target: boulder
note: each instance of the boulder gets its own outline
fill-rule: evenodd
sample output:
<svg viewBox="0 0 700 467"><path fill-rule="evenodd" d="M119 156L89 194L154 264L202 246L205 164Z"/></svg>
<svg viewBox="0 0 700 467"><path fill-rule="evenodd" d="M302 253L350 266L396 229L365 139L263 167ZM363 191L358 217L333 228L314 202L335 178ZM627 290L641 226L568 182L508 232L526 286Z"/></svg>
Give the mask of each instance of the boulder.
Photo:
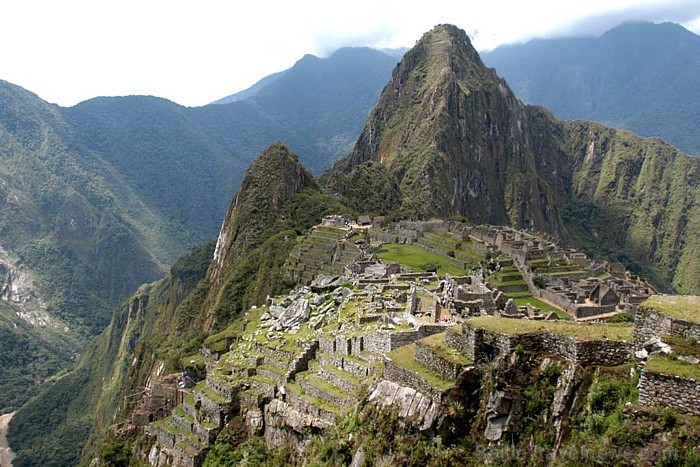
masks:
<svg viewBox="0 0 700 467"><path fill-rule="evenodd" d="M309 300L305 299L298 299L293 302L285 309L283 314L278 319L279 325L284 329L289 329L295 327L297 327L308 320L310 313Z"/></svg>
<svg viewBox="0 0 700 467"><path fill-rule="evenodd" d="M310 285L311 290L315 292L321 292L331 290L340 286L342 282L341 278L338 276L332 276L318 275Z"/></svg>

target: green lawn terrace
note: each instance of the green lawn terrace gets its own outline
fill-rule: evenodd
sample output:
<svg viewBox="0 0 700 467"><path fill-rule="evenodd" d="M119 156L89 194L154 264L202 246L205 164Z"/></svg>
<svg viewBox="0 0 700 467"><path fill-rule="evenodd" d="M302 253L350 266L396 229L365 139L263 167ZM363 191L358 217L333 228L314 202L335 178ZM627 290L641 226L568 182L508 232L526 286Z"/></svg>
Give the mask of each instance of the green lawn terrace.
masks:
<svg viewBox="0 0 700 467"><path fill-rule="evenodd" d="M572 337L580 341L613 340L624 342L631 342L633 338L633 324L582 323L567 321L536 321L524 319L513 319L490 316L483 316L470 319L464 322L465 327L483 329L501 334L516 335L548 332Z"/></svg>
<svg viewBox="0 0 700 467"><path fill-rule="evenodd" d="M413 343L396 348L387 354L384 371L384 379L402 387L410 388L432 400L436 403L442 403L449 389L455 386L459 376L465 372L475 372L473 361L458 349L451 345L451 341L447 340L445 331L419 339Z"/></svg>
<svg viewBox="0 0 700 467"><path fill-rule="evenodd" d="M374 229L370 230L372 245L376 247L375 252L382 261L389 262L394 262L414 271L426 270L428 265L437 266L436 272L441 275L447 274L456 275L464 275L470 270L479 266L484 257L472 248L472 242L468 239L462 239L461 234L456 234L440 228L436 230L416 230L414 237L403 237L392 235L391 231L385 231L375 232ZM427 223L428 226L433 227L433 223ZM412 224L423 225L418 223Z"/></svg>
<svg viewBox="0 0 700 467"><path fill-rule="evenodd" d="M649 309L651 309L666 315L700 324L700 296L666 295L655 295L644 301L640 306Z"/></svg>
<svg viewBox="0 0 700 467"><path fill-rule="evenodd" d="M651 297L639 305L635 315L635 345L639 350L636 355L642 360L651 353L640 375L639 400L640 404L667 407L686 413L700 416L700 333L700 296L678 296L658 295Z"/></svg>
<svg viewBox="0 0 700 467"><path fill-rule="evenodd" d="M583 323L568 321L535 321L524 319L513 319L490 316L485 316L465 320L460 333L448 333L449 341L471 359L478 362L491 361L500 355L509 355L513 352L521 351L547 354L573 364L584 366L616 366L633 360L633 329L631 324Z"/></svg>

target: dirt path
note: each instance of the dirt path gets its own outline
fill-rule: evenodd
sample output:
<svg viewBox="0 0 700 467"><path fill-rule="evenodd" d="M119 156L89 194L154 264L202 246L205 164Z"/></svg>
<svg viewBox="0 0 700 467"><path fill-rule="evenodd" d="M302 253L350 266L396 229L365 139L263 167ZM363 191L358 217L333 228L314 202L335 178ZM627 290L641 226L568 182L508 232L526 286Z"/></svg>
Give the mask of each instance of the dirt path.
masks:
<svg viewBox="0 0 700 467"><path fill-rule="evenodd" d="M7 427L14 413L9 414L0 415L0 467L11 467L14 455L10 449L6 437Z"/></svg>

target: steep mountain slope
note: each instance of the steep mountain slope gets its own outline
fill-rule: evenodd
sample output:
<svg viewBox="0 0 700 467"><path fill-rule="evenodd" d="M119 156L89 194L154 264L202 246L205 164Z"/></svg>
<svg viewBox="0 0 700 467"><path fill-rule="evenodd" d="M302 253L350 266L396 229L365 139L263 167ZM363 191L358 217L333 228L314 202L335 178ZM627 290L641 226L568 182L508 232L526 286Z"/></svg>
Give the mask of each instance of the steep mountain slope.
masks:
<svg viewBox="0 0 700 467"><path fill-rule="evenodd" d="M286 72L284 81L249 102L189 109L163 99L149 97L97 98L63 110L16 86L0 81L0 248L6 249L19 264L37 275L37 285L47 304L49 314L69 327L68 342L79 334L94 335L108 323L110 310L144 282L155 280L179 254L216 234L230 198L254 154L283 135L308 152L317 172L348 150L395 59L370 49L346 49L325 60L309 56ZM8 347L18 348L25 338L36 339L36 348L43 347L39 330L20 339L15 332L8 336ZM39 381L49 375L42 369L38 374L31 371L21 381ZM21 375L25 368L7 368ZM60 369L72 363L63 359ZM57 352L64 357L73 353Z"/></svg>
<svg viewBox="0 0 700 467"><path fill-rule="evenodd" d="M313 177L301 164L297 155L291 152L281 143L275 143L261 153L250 166L239 190L233 198L219 234L211 267L205 282L208 292L203 304L204 330L209 331L224 324L249 306L265 298L260 294L262 290L281 290L291 285L284 279L280 269L295 242L296 236L312 226L326 213L344 210L337 201L320 193L320 188ZM243 267L253 269L250 273L241 274Z"/></svg>
<svg viewBox="0 0 700 467"><path fill-rule="evenodd" d="M16 466L66 466L77 465L86 442L106 430L115 423L115 416L133 407L151 374L157 356L153 353L169 331L176 308L204 276L210 261L213 243L195 249L175 263L168 275L158 282L142 286L134 296L116 308L110 324L105 331L88 345L75 369L46 387L42 394L33 399L18 411L8 433L11 444L18 454L12 464Z"/></svg>
<svg viewBox="0 0 700 467"><path fill-rule="evenodd" d="M472 221L523 226L563 234L555 204L566 197L565 187L555 175L559 161L537 151L531 146L527 120L522 106L509 89L506 83L485 67L463 31L451 26L440 26L427 33L405 56L393 73L350 156L336 167L346 173L367 162L379 162L397 178L402 195L401 208L406 215L447 217L453 215L463 215ZM332 189L342 193L339 185Z"/></svg>
<svg viewBox="0 0 700 467"><path fill-rule="evenodd" d="M700 269L697 260L700 249L700 159L691 158L659 140L641 138L628 132L610 129L598 124L586 122L568 122L564 124L568 134L569 152L574 170L572 191L581 208L581 199L593 211L570 215L566 226L572 232L579 230L580 243L594 251L596 242L607 249L608 257L618 255L639 261L647 274L651 272L656 282L685 293L700 293ZM599 242L599 232L608 237L608 242Z"/></svg>
<svg viewBox="0 0 700 467"><path fill-rule="evenodd" d="M525 102L543 105L563 119L586 119L599 121L619 128L628 129L645 136L658 136L693 155L700 155L700 119L696 110L700 101L700 37L675 24L627 23L610 30L598 38L581 38L534 40L524 44L503 46L482 55L484 61L508 81L516 94Z"/></svg>
<svg viewBox="0 0 700 467"><path fill-rule="evenodd" d="M562 123L543 108L522 105L510 91L506 83L483 65L464 32L452 26L439 26L426 34L398 65L350 156L338 162L328 175L328 190L351 205L365 206L366 211L385 213L393 210L396 217L463 216L473 222L501 223L555 233L595 252L625 261L630 267L650 272L659 287L690 293L700 292L700 276L690 260L700 248L698 233L699 216L698 161L656 139L647 139L594 124L580 122ZM362 180L361 172L374 172L373 184L364 184L378 192L394 193L392 186L398 185L400 194L376 199L373 195L359 192L350 180Z"/></svg>
<svg viewBox="0 0 700 467"><path fill-rule="evenodd" d="M254 304L262 303L267 295L279 293L291 287L281 269L299 233L318 223L323 215L344 210L336 201L322 194L312 176L299 162L298 157L281 144L274 144L259 155L249 168L240 189L233 198L216 245L212 243L197 248L178 261L165 279L141 287L136 294L116 309L110 325L89 347L74 370L51 386L17 412L8 435L17 456L14 466L45 465L74 465L80 457L88 464L101 437L109 427L129 416L144 388L155 383L164 367L170 370L180 368L182 358L197 353L205 337ZM51 423L43 422L46 413L53 413Z"/></svg>
<svg viewBox="0 0 700 467"><path fill-rule="evenodd" d="M48 104L23 89L0 82L0 161L2 200L0 204L0 227L2 247L19 258L23 265L38 274L40 286L45 293L49 311L55 313L76 330L94 332L104 327L109 319L109 311L114 304L135 289L145 279L154 279L162 273L164 264L172 261L172 253L183 248L181 240L170 234L168 223L154 214L131 189L113 167L75 141L71 128L57 107Z"/></svg>

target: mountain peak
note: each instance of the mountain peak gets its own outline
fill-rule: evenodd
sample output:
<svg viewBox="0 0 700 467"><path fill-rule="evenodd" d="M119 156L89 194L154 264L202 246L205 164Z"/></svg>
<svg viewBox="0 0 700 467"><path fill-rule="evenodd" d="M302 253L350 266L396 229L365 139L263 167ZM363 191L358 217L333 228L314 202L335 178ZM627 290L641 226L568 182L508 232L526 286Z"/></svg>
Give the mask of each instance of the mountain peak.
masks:
<svg viewBox="0 0 700 467"><path fill-rule="evenodd" d="M524 109L503 80L485 66L463 30L451 25L438 25L423 36L396 67L350 157L336 166L352 180L361 164L377 162L390 172L384 177L390 185L396 182L400 189L400 205L393 207L412 217L448 216L461 215L474 222L509 224L553 232L562 230L554 202L558 188L537 176L538 156L530 145L531 137ZM537 198L530 197L528 193L542 193ZM340 180L336 186L348 185ZM345 197L343 189L337 193Z"/></svg>
<svg viewBox="0 0 700 467"><path fill-rule="evenodd" d="M269 229L278 222L286 207L293 197L305 188L318 188L315 179L301 164L297 155L293 153L282 142L276 142L260 153L248 168L238 191L233 198L218 237L214 258L214 269L211 276L215 285L220 282L222 273L228 265L234 264L241 254L259 245L267 235Z"/></svg>

